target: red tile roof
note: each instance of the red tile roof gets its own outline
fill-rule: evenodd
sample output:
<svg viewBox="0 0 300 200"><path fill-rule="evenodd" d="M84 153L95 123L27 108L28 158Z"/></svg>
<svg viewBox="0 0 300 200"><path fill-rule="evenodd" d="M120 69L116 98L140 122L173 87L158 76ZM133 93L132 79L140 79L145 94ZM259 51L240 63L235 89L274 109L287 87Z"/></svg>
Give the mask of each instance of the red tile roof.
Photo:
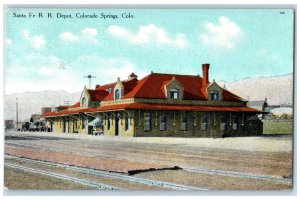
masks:
<svg viewBox="0 0 300 200"><path fill-rule="evenodd" d="M140 80L136 78L130 80L126 80L122 81L124 88L124 94L123 99L130 98L143 98L162 99L166 98L164 86L170 82L174 77L182 85L184 90L183 99L188 100L208 100L207 87L211 84L209 83L202 87L202 79L200 76L188 75L168 74L152 73ZM97 86L95 90L88 90L91 97L92 101L106 101L114 99L114 95L113 90L117 82L112 83L100 86ZM222 89L223 93L223 101L244 101L243 99L225 89ZM112 91L110 92L106 91L110 88Z"/></svg>
<svg viewBox="0 0 300 200"><path fill-rule="evenodd" d="M83 108L81 109L74 110L70 110L66 109L58 112L52 112L46 113L43 115L41 116L45 117L49 117L64 116L72 114L77 114L87 112L93 111L92 110L96 108Z"/></svg>
<svg viewBox="0 0 300 200"><path fill-rule="evenodd" d="M51 111L52 112L48 112L41 115L42 117L46 117L55 116L57 112Z"/></svg>
<svg viewBox="0 0 300 200"><path fill-rule="evenodd" d="M75 104L70 106L69 108L75 108L80 107L80 102L79 102L75 103Z"/></svg>
<svg viewBox="0 0 300 200"><path fill-rule="evenodd" d="M131 103L127 104L121 104L109 105L96 108L84 108L76 110L65 110L58 112L52 112L46 113L41 116L46 117L64 116L66 115L84 113L101 112L105 111L126 110L142 109L143 110L158 110L179 111L202 111L209 112L216 111L220 112L224 111L237 112L246 112L259 113L263 113L263 112L256 109L245 106L217 106L195 105L190 105L168 104L156 104L136 103Z"/></svg>
<svg viewBox="0 0 300 200"><path fill-rule="evenodd" d="M85 112L99 112L103 111L124 110L140 109L147 110L176 110L181 111L179 110L192 111L221 111L242 112L249 112L262 113L262 112L256 109L245 106L217 106L197 105L189 105L169 104L156 104L136 103L131 103L127 104L121 104L109 105L91 109L91 110Z"/></svg>
<svg viewBox="0 0 300 200"><path fill-rule="evenodd" d="M126 80L122 81L122 83L124 87L124 95L125 95L134 89L136 85L137 85L139 81L135 78L134 79L128 80ZM112 100L114 99L114 95L113 90L116 84L117 83L113 83L105 86L110 86L105 89L110 88L112 88L112 92L107 95L103 100L105 101L108 100ZM125 98L124 96L123 98Z"/></svg>
<svg viewBox="0 0 300 200"><path fill-rule="evenodd" d="M147 98L162 99L166 98L163 88L163 85L168 83L168 82L172 80L173 76L179 82L180 82L184 89L184 91L183 98L187 100L202 100L206 99L205 96L201 90L202 86L202 80L199 76L187 75L165 74L152 73L141 80L140 80L135 88L123 97L124 98L130 98L134 97L139 98Z"/></svg>
<svg viewBox="0 0 300 200"><path fill-rule="evenodd" d="M71 106L65 105L60 105L56 108L59 108L66 109L70 107Z"/></svg>
<svg viewBox="0 0 300 200"><path fill-rule="evenodd" d="M90 94L91 101L101 101L105 99L105 98L109 93L108 91L104 90L97 89L95 90L88 90L89 96Z"/></svg>
<svg viewBox="0 0 300 200"><path fill-rule="evenodd" d="M244 99L238 96L223 88L222 91L223 89L223 101L245 101Z"/></svg>

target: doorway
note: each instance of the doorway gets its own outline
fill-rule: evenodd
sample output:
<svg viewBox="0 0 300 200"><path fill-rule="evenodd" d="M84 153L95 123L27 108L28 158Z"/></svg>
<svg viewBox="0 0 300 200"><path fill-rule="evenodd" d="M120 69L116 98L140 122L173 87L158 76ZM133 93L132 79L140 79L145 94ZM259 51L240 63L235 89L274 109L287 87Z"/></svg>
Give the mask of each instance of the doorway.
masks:
<svg viewBox="0 0 300 200"><path fill-rule="evenodd" d="M115 136L119 136L121 134L120 131L121 125L122 117L121 113L117 112L116 114L115 121Z"/></svg>

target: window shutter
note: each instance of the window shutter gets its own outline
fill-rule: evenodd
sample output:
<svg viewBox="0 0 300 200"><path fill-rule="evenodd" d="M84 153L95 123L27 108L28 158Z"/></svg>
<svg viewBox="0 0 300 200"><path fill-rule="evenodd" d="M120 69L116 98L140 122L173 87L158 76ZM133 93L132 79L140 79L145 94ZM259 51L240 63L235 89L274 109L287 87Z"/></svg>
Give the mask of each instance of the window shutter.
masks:
<svg viewBox="0 0 300 200"><path fill-rule="evenodd" d="M220 126L220 130L225 130L225 123L221 123Z"/></svg>
<svg viewBox="0 0 300 200"><path fill-rule="evenodd" d="M202 123L201 126L202 131L203 130L207 130L207 123Z"/></svg>
<svg viewBox="0 0 300 200"><path fill-rule="evenodd" d="M145 122L144 125L144 130L146 131L150 131L150 123L149 122Z"/></svg>
<svg viewBox="0 0 300 200"><path fill-rule="evenodd" d="M187 123L181 123L181 130L185 131L186 129L187 131Z"/></svg>
<svg viewBox="0 0 300 200"><path fill-rule="evenodd" d="M161 131L166 130L166 124L164 123L160 123L160 129Z"/></svg>
<svg viewBox="0 0 300 200"><path fill-rule="evenodd" d="M234 123L232 127L233 127L233 130L238 130L238 124Z"/></svg>

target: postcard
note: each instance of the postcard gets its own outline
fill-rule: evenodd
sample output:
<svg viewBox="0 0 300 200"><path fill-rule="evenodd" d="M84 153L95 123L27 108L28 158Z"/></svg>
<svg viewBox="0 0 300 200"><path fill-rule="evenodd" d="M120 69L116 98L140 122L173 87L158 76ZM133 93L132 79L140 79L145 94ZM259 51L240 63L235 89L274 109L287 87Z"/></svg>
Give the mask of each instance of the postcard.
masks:
<svg viewBox="0 0 300 200"><path fill-rule="evenodd" d="M199 194L214 191L291 191L293 187L293 134L294 32L295 9L195 8L112 8L97 6L78 7L74 6L29 6L25 7L8 5L4 10L4 117L5 123L4 188L7 192L22 190L44 191L59 190L99 191L99 195L104 190L114 191L195 191Z"/></svg>

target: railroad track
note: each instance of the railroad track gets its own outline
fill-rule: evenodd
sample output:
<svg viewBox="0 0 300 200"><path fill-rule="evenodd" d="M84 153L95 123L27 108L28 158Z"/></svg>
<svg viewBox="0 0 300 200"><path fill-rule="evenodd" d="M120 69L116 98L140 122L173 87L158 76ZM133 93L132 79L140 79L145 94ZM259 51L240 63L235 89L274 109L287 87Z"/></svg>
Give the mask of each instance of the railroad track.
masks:
<svg viewBox="0 0 300 200"><path fill-rule="evenodd" d="M5 163L5 166L8 167L15 169L18 169L27 172L39 174L47 176L65 180L68 181L76 182L78 183L103 190L124 190L121 188L117 187L101 183L97 182L93 182L85 179L77 178L57 173L49 172L32 168L25 167L20 165Z"/></svg>
<svg viewBox="0 0 300 200"><path fill-rule="evenodd" d="M282 178L272 176L260 175L253 174L247 173L236 172L220 170L211 169L197 168L182 167L183 170L192 172L206 174L213 175L217 175L233 177L246 178L252 179L267 180L275 181L279 182L283 182L288 184L292 184L292 179Z"/></svg>
<svg viewBox="0 0 300 200"><path fill-rule="evenodd" d="M252 179L265 180L269 180L273 181L282 182L289 184L292 184L292 179L276 177L274 176L260 175L248 173L237 172L220 170L214 169L197 168L193 168L182 166L178 166L181 168L186 171L190 171L191 172L205 174L214 175L218 175L232 177L247 178ZM32 145L24 144L13 142L5 142L8 144L17 145L22 146L35 148L44 149L49 150L47 149L52 149L51 147L46 147L39 145ZM173 153L169 153L161 152L159 153L174 155ZM144 152L143 150L134 150L139 152L143 151ZM151 151L152 152L158 153L159 152ZM52 148L54 149L58 150L56 148ZM149 153L149 151L144 151L147 152Z"/></svg>
<svg viewBox="0 0 300 200"><path fill-rule="evenodd" d="M191 158L205 159L221 161L228 161L233 162L231 161L236 161L235 159L227 158L216 158L209 156L198 155L190 154L177 153L169 152L158 151L150 150L145 150L130 148L120 148L120 150L128 151L129 150L134 152L135 153L139 152L142 153L149 153L165 155L174 156L179 156ZM59 148L47 147L40 145L34 145L24 144L16 142L6 142L4 143L14 145L41 149L49 150L47 149L53 149L56 151L59 149L66 150L63 148ZM290 164L282 162L277 162L276 165L280 164L281 165L290 166ZM87 152L94 153L94 151L92 151L84 150ZM265 160L264 158L265 162L267 162L266 158ZM261 165L263 164L265 163L261 163Z"/></svg>
<svg viewBox="0 0 300 200"><path fill-rule="evenodd" d="M135 177L130 176L121 174L103 171L85 168L73 166L70 166L51 162L32 159L19 157L10 155L5 155L6 158L11 158L17 160L22 161L39 164L43 164L51 166L62 167L69 170L85 173L92 175L101 176L115 179L128 181L141 184L166 188L174 190L203 190L209 190L206 188L202 188L183 185L169 182L146 179Z"/></svg>

